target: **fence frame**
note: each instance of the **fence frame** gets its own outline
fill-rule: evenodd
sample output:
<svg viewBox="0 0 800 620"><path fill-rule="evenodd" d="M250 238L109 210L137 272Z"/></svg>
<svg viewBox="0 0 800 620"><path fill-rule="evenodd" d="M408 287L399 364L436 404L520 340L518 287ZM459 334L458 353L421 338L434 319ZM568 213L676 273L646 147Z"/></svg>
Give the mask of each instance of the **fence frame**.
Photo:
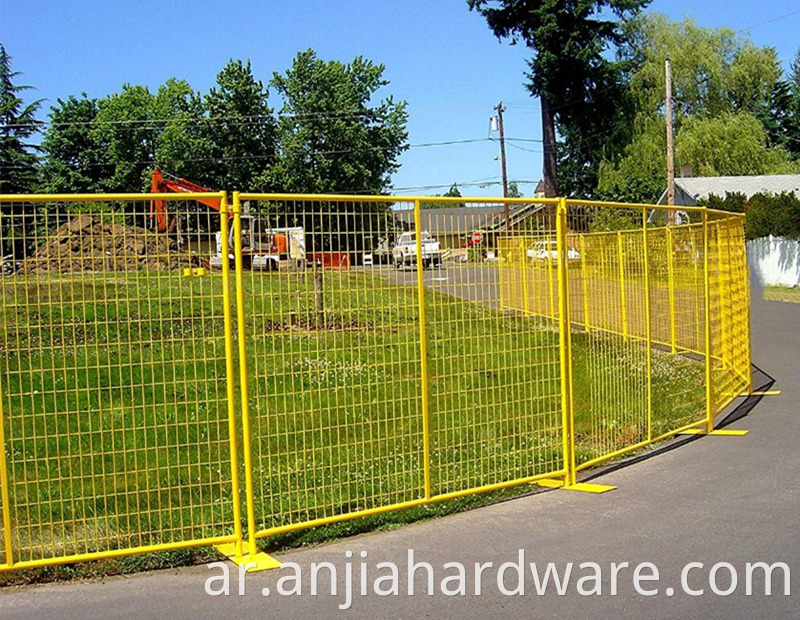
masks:
<svg viewBox="0 0 800 620"><path fill-rule="evenodd" d="M0 571L21 569L205 545L223 545L226 553L238 561L257 556L257 539L277 534L529 483L580 489L578 474L585 469L683 432L714 433L714 417L739 396L752 393L752 376L748 372L746 389L722 402L714 403L712 360L711 289L709 258L709 213L743 221L741 215L694 207L681 208L702 217L703 253L703 352L705 383L705 409L703 419L652 437L652 350L657 341L653 336L648 211L667 208L650 205L559 199L524 199L415 197L235 193L229 206L225 192L194 194L124 194L0 195L0 203L148 201L154 199L176 201L219 198L223 258L234 252L234 278L227 260L222 260L222 279L227 407L233 519L232 534L199 539L15 562L4 427L8 412L4 412L4 381L0 377L0 495L6 556ZM242 204L243 200L344 201L359 203L394 202L413 204L415 230L421 231L421 208L427 202L462 204L545 204L555 208L556 265L548 254L548 283L550 311L558 326L563 467L541 474L444 493L433 493L431 480L431 434L426 303L421 234L416 234L416 283L419 314L420 399L424 463L422 495L418 499L259 530L256 517L249 398L246 329L247 310L244 295L244 273L242 239ZM568 208L580 206L629 209L641 213L643 242L646 328L644 338L631 335L628 323L622 233L617 233L617 245L620 293L623 301L622 337L626 340L645 340L647 367L647 439L578 464L576 460L572 334L575 325L571 318L570 269L568 258ZM667 225L665 232L669 250L667 254L669 326L669 342L663 343L675 354L686 349L677 345L673 228ZM591 318L585 264L581 264L585 333L604 332L600 322ZM524 298L522 312L530 315L528 271L522 270L522 286ZM241 464L245 471L244 499L238 473ZM585 236L580 236L581 254L586 255ZM234 248L228 248L228 234L232 227ZM748 364L751 353L749 337L745 346ZM745 294L749 312L749 286L745 283ZM236 436L240 430L242 439L240 452ZM553 300L553 284L557 287L558 300Z"/></svg>
<svg viewBox="0 0 800 620"><path fill-rule="evenodd" d="M12 534L11 504L9 496L8 469L6 460L7 446L4 429L9 413L4 408L4 378L0 378L0 486L0 491L3 504L3 531L6 558L0 565L0 572L57 565L85 561L109 559L126 556L212 545L219 546L238 544L242 537L241 518L235 518L242 513L238 488L238 462L235 433L228 438L231 469L231 502L235 521L230 524L232 534L150 545L110 549L94 552L64 555L25 561L15 561ZM220 199L220 224L223 230L227 229L230 214L226 208L226 192L196 193L144 193L0 195L0 204L11 203L70 203L93 202L103 203L122 202L148 202L156 199L171 202L181 202L205 199ZM235 395L236 389L234 377L226 371L226 392L228 396L227 414L229 431L237 428ZM229 317L232 304L223 302L223 314L226 356L226 369L235 363ZM222 290L223 300L227 297L230 287L230 268L223 260L222 273ZM227 235L222 235L223 253L228 251Z"/></svg>

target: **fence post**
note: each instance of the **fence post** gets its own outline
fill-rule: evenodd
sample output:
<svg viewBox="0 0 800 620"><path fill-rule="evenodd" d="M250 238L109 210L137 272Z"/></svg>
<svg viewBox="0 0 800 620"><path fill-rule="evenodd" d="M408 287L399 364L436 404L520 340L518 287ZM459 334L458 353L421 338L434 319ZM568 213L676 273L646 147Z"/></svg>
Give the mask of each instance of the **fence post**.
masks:
<svg viewBox="0 0 800 620"><path fill-rule="evenodd" d="M242 246L241 206L238 192L234 192L233 197L234 241L235 271L235 284L237 303L237 331L239 358L242 432L243 455L245 471L248 536L249 554L255 554L257 550L255 536L255 518L254 501L249 412L247 353L245 341L245 327L243 265Z"/></svg>
<svg viewBox="0 0 800 620"><path fill-rule="evenodd" d="M709 237L708 218L707 211L703 210L702 215L704 254L704 324L705 358L706 402L706 432L713 432L713 401L711 358L711 336L710 313L710 289L709 266Z"/></svg>
<svg viewBox="0 0 800 620"><path fill-rule="evenodd" d="M2 501L3 533L6 556L5 563L10 566L14 564L12 541L10 506L10 502L8 484L8 477L6 455L6 446L4 434L4 423L5 417L3 405L4 400L2 388L2 382L0 382L0 501ZM2 230L2 215L0 215L0 230Z"/></svg>
<svg viewBox="0 0 800 620"><path fill-rule="evenodd" d="M425 307L425 303L421 233L421 205L418 198L414 203L414 219L415 225L418 302L420 330L421 386L421 399L423 430L423 447L424 487L425 499L428 500L432 497L431 484L430 431L429 424L429 394L427 356L427 341Z"/></svg>
<svg viewBox="0 0 800 620"><path fill-rule="evenodd" d="M566 235L567 229L567 210L565 198L559 198L556 215L557 254L559 317L559 332L561 375L561 401L562 405L563 449L565 473L565 487L576 486L577 480L575 454L572 367L571 328L569 302L569 290Z"/></svg>
<svg viewBox="0 0 800 620"><path fill-rule="evenodd" d="M651 305L650 269L648 239L647 209L642 208L643 234L644 268L645 296L646 349L647 363L647 413L648 441L652 440L652 338Z"/></svg>
<svg viewBox="0 0 800 620"><path fill-rule="evenodd" d="M588 282L586 268L587 256L585 246L585 233L580 235L581 259L580 257L581 267L582 288L583 296L584 318L584 330L588 333L590 329L590 310L588 288Z"/></svg>
<svg viewBox="0 0 800 620"><path fill-rule="evenodd" d="M746 239L744 227L744 216L741 216L742 224L741 236L740 240L744 245L745 249L745 253L740 262L741 274L744 280L745 294L744 302L746 310L745 316L746 324L746 348L747 346L746 356L748 389L748 394L753 394L752 356L751 329L751 289L750 272L747 261L746 250Z"/></svg>
<svg viewBox="0 0 800 620"><path fill-rule="evenodd" d="M8 485L8 475L6 457L6 444L4 434L4 422L5 418L3 406L3 400L2 387L0 384L0 494L2 505L3 533L6 557L5 564L9 566L14 564L12 540L12 527L10 511L10 501Z"/></svg>
<svg viewBox="0 0 800 620"><path fill-rule="evenodd" d="M676 339L675 293L674 272L674 261L673 240L672 227L668 225L666 228L667 250L668 282L669 315L670 325L670 337L671 353L675 354L677 352Z"/></svg>
<svg viewBox="0 0 800 620"><path fill-rule="evenodd" d="M526 317L530 312L530 305L528 283L528 269L527 254L524 239L518 237L519 246L519 250L521 258L520 265L522 276L523 304L523 310Z"/></svg>
<svg viewBox="0 0 800 620"><path fill-rule="evenodd" d="M223 309L226 361L227 390L231 468L231 489L233 502L234 532L236 537L235 548L236 554L241 557L243 553L243 538L241 514L241 504L238 467L236 409L234 366L233 323L230 293L229 235L228 210L226 197L223 192L220 203L220 211L223 302Z"/></svg>
<svg viewBox="0 0 800 620"><path fill-rule="evenodd" d="M619 276L620 282L621 305L622 315L622 329L623 337L627 339L628 335L628 328L627 305L625 281L624 258L622 239L622 231L617 231L618 247Z"/></svg>

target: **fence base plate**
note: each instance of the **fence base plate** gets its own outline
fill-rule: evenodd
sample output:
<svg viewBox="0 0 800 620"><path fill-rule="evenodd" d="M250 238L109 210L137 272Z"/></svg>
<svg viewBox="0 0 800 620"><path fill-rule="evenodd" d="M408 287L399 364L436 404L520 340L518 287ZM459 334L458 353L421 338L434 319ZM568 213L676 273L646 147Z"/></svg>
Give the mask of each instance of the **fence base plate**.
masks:
<svg viewBox="0 0 800 620"><path fill-rule="evenodd" d="M560 488L564 486L564 480L548 479L541 479L543 480L538 480L534 483L542 487L549 488Z"/></svg>
<svg viewBox="0 0 800 620"><path fill-rule="evenodd" d="M616 486L605 485L589 483L577 483L573 485L563 486L564 490L598 494L607 492L616 489Z"/></svg>
<svg viewBox="0 0 800 620"><path fill-rule="evenodd" d="M723 436L745 436L749 431L745 430L724 430L726 429L708 431L701 429L689 429L678 433L682 435L700 435Z"/></svg>
<svg viewBox="0 0 800 620"><path fill-rule="evenodd" d="M216 546L216 549L234 563L242 565L256 564L248 568L248 572L254 572L272 569L281 567L281 563L265 553L251 553L249 547L248 543L243 543L243 553L241 556L236 554L236 543L229 543Z"/></svg>

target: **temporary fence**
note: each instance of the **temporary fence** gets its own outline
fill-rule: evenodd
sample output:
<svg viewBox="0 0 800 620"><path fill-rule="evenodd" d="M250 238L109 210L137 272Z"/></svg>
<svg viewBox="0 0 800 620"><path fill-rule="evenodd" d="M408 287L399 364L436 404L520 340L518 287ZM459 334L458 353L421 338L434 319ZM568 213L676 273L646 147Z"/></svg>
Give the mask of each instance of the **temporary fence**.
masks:
<svg viewBox="0 0 800 620"><path fill-rule="evenodd" d="M684 430L711 430L715 415L750 388L748 289L742 216L691 207L689 222L671 227L666 208L546 199L486 199L275 195L216 194L161 194L0 196L0 242L4 256L0 281L0 518L0 571L199 545L228 544L237 558L256 549L256 538L525 483L576 485L578 471Z"/></svg>

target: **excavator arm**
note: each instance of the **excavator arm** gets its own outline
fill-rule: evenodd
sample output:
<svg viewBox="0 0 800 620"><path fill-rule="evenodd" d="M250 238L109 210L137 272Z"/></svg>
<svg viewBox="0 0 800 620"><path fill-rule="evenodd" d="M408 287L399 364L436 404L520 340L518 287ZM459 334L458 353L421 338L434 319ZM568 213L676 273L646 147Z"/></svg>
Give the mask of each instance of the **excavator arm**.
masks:
<svg viewBox="0 0 800 620"><path fill-rule="evenodd" d="M159 169L154 169L151 175L151 193L209 193L214 191L178 177L163 172ZM170 216L168 208L168 201L161 199L152 199L149 216L154 228L159 232L172 232L176 224L176 217ZM200 198L196 200L216 211L220 211L220 198Z"/></svg>

